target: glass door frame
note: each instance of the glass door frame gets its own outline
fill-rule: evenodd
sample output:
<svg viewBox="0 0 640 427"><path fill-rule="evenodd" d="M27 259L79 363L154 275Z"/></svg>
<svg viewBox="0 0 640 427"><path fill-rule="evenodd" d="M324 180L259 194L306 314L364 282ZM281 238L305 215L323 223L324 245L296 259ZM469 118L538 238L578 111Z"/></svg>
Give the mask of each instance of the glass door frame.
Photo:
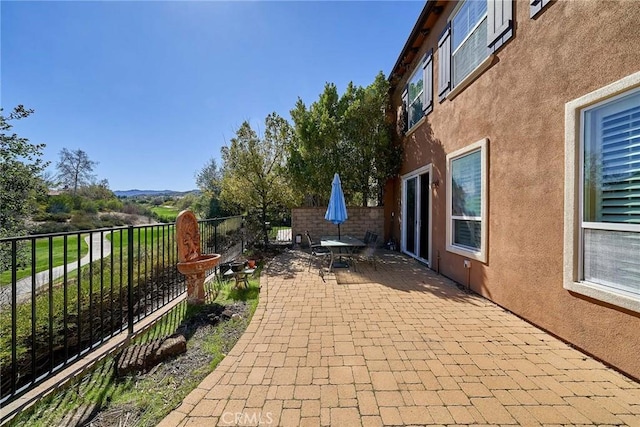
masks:
<svg viewBox="0 0 640 427"><path fill-rule="evenodd" d="M401 176L401 237L400 248L402 252L425 263L430 267L432 260L432 249L433 245L432 228L433 211L431 186L433 182L432 163L422 167ZM422 192L420 176L427 174L429 178L428 183L428 220L427 228L429 245L428 252L428 258L423 258L418 255L420 252L420 232L423 213L421 211L422 202L421 197ZM414 239L414 253L407 251L407 231L408 227L406 223L407 217L406 209L407 205L407 181L416 178L415 195L415 213L416 223L414 228L415 232Z"/></svg>

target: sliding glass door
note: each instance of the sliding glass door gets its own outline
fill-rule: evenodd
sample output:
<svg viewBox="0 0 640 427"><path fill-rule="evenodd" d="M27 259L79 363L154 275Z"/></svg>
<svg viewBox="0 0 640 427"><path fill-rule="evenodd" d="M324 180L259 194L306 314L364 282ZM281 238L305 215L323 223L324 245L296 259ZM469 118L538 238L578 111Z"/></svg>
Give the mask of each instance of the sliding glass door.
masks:
<svg viewBox="0 0 640 427"><path fill-rule="evenodd" d="M401 247L402 251L430 265L431 259L431 165L424 167L403 176L402 183L402 236Z"/></svg>

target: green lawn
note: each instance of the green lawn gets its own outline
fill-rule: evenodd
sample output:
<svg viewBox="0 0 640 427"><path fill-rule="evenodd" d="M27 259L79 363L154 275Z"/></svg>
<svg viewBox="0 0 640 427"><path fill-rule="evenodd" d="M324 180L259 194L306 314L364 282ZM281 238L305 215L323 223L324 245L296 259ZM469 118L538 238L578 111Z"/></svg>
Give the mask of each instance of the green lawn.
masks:
<svg viewBox="0 0 640 427"><path fill-rule="evenodd" d="M36 273L49 269L49 238L40 238L36 240L36 258L35 262L36 268ZM52 267L63 265L65 249L63 236L59 236L52 238ZM77 249L78 235L69 235L67 238L67 263L75 262L79 258ZM31 243L27 241L27 246L29 268L22 268L17 270L17 280L31 275ZM11 271L5 271L0 274L0 287L11 283ZM81 249L80 258L88 253L88 246L84 239L85 235L84 233L81 237Z"/></svg>
<svg viewBox="0 0 640 427"><path fill-rule="evenodd" d="M49 268L49 238L40 238L36 240L36 273L44 271ZM134 229L134 245L138 244L139 237L141 245L157 243L158 238L162 239L162 228L153 227L154 228L138 228ZM64 236L52 237L52 267L62 266L64 262ZM118 254L122 239L122 247L128 247L128 231L124 228L123 231L117 230L112 233L106 232L104 235L106 239L112 240L114 253ZM78 260L77 246L78 235L67 235L67 263L71 263ZM17 280L27 277L31 275L31 244L27 242L27 250L29 267L17 269ZM11 283L11 270L0 273L0 286L5 286ZM81 251L80 258L88 254L88 245L85 240L86 234L82 234L81 239ZM173 234L173 226L168 231L165 227L165 239L169 233Z"/></svg>
<svg viewBox="0 0 640 427"><path fill-rule="evenodd" d="M174 235L174 226L158 225L160 226L148 226L141 228L134 228L133 235L134 245L138 245L138 241L142 245L150 245L152 242L157 245L158 239L163 240L163 230L165 240L169 234ZM105 236L112 241L114 252L122 245L123 248L128 246L128 229L123 229L121 230L116 230L112 233L106 233Z"/></svg>
<svg viewBox="0 0 640 427"><path fill-rule="evenodd" d="M178 208L171 206L156 206L151 208L152 212L154 212L160 218L165 222L174 222L177 216L180 212Z"/></svg>

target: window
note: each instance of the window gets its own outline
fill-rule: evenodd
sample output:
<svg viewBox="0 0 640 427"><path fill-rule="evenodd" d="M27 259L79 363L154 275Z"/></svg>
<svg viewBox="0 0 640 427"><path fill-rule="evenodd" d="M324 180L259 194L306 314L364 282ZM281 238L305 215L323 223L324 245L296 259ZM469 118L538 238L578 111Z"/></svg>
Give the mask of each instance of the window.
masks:
<svg viewBox="0 0 640 427"><path fill-rule="evenodd" d="M640 312L640 72L567 104L566 113L566 133L567 173L578 185L568 185L565 199L565 288Z"/></svg>
<svg viewBox="0 0 640 427"><path fill-rule="evenodd" d="M406 129L408 130L412 128L427 114L432 110L433 104L433 73L432 50L425 55L417 68L411 76L403 93L403 102L405 106L406 116Z"/></svg>
<svg viewBox="0 0 640 427"><path fill-rule="evenodd" d="M486 45L487 31L487 1L482 1L466 0L458 10L451 22L452 52L451 58L452 62L453 86L456 86L468 75L488 56L489 52Z"/></svg>
<svg viewBox="0 0 640 427"><path fill-rule="evenodd" d="M491 53L495 52L513 35L512 8L512 0L465 0L458 5L454 11L448 24L440 36L438 43L439 54L438 77L438 91L440 102L450 94L450 98L454 96L491 64Z"/></svg>
<svg viewBox="0 0 640 427"><path fill-rule="evenodd" d="M424 78L422 69L417 69L409 81L408 86L408 129L412 128L423 116L422 109L423 105L424 83Z"/></svg>
<svg viewBox="0 0 640 427"><path fill-rule="evenodd" d="M487 140L484 139L448 155L447 156L447 250L462 255L481 261L486 263L486 200Z"/></svg>

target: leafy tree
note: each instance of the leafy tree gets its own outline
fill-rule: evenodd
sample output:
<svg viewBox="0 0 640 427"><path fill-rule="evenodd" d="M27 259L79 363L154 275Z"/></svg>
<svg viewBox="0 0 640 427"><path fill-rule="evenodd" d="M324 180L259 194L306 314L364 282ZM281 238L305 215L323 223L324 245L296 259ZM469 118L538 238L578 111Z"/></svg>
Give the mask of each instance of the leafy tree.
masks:
<svg viewBox="0 0 640 427"><path fill-rule="evenodd" d="M382 201L382 190L387 179L398 172L401 161L401 151L398 146L392 143L392 131L393 121L387 118L384 112L389 111L388 105L389 99L389 83L381 71L376 77L373 83L365 88L349 85L342 99L345 105L344 112L341 122L341 134L350 150L349 160L353 167L349 168L350 173L347 177L347 185L360 195L363 206L367 206L369 200L376 199L379 205Z"/></svg>
<svg viewBox="0 0 640 427"><path fill-rule="evenodd" d="M78 189L78 195L84 197L94 200L108 200L112 199L116 197L114 193L109 189L109 185L108 180L104 179L101 181L87 185Z"/></svg>
<svg viewBox="0 0 640 427"><path fill-rule="evenodd" d="M223 177L221 183L221 199L225 205L234 208L239 212L257 212L260 218L261 232L265 245L268 244L268 231L266 223L272 210L283 206L290 207L293 199L285 168L287 160L287 148L291 143L293 136L293 130L287 121L275 113L272 113L265 118L265 130L263 136L259 137L248 122L244 122L237 131L229 146L222 149L223 169Z"/></svg>
<svg viewBox="0 0 640 427"><path fill-rule="evenodd" d="M198 209L205 217L210 218L220 217L229 214L224 209L220 201L221 184L222 176L222 169L218 167L216 160L212 157L203 168L196 176L196 183L202 194L201 199L197 204Z"/></svg>
<svg viewBox="0 0 640 427"><path fill-rule="evenodd" d="M183 196L178 200L177 200L175 205L179 210L183 210L190 209L197 203L197 197L192 193L188 193Z"/></svg>
<svg viewBox="0 0 640 427"><path fill-rule="evenodd" d="M290 113L294 122L295 130L295 137L289 147L288 171L299 196L304 195L306 204L317 206L325 203L329 199L331 180L335 172L342 174L348 164L347 153L340 137L340 118L342 114L339 101L339 96L335 84L327 83L323 92L317 101L308 108L300 98Z"/></svg>
<svg viewBox="0 0 640 427"><path fill-rule="evenodd" d="M10 121L26 118L34 111L30 109L25 109L23 105L18 105L9 115L4 116L0 107L0 237L9 237L23 235L26 227L24 220L35 208L36 197L46 193L46 188L39 177L48 163L41 159L44 144L32 144L26 138L20 137L14 133L8 133L12 128ZM0 271L7 270L10 257L4 246L0 250Z"/></svg>
<svg viewBox="0 0 640 427"><path fill-rule="evenodd" d="M372 84L364 88L350 83L342 96L339 96L335 85L328 83L317 101L307 108L300 98L291 113L295 126L295 138L290 147L288 169L296 190L307 197L306 203L313 205L325 204L330 194L333 173L340 174L347 203L359 203L366 206L371 199L381 204L383 186L387 179L397 173L400 162L401 150L391 142L391 122L386 115L389 103L389 85L381 71Z"/></svg>
<svg viewBox="0 0 640 427"><path fill-rule="evenodd" d="M76 194L79 186L88 185L96 178L92 173L97 163L89 159L87 153L79 149L71 151L65 148L59 153L60 159L56 166L58 173L58 179L63 186L68 189L72 189L72 194Z"/></svg>

